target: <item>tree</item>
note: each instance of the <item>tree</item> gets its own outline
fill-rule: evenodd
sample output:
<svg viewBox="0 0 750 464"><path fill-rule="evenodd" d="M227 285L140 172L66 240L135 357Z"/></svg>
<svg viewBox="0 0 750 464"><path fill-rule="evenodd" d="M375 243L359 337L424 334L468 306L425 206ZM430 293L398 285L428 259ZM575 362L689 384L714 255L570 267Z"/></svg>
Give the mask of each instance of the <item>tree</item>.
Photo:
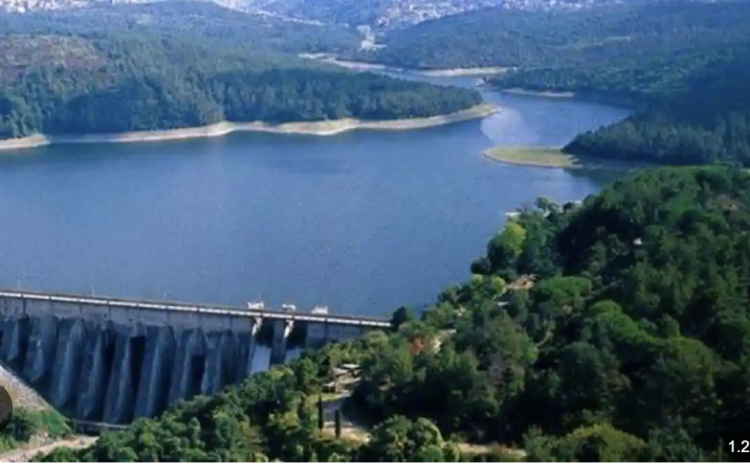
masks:
<svg viewBox="0 0 750 464"><path fill-rule="evenodd" d="M395 416L380 424L373 429L371 440L360 449L358 457L359 461L402 462L456 462L458 454L452 445L444 441L440 432L436 426L426 419L419 419L412 421L400 416Z"/></svg>
<svg viewBox="0 0 750 464"><path fill-rule="evenodd" d="M36 431L37 427L28 410L20 408L14 412L10 421L6 427L5 433L10 435L15 441L23 443L29 441Z"/></svg>
<svg viewBox="0 0 750 464"><path fill-rule="evenodd" d="M638 393L640 406L636 414L640 417L641 427L683 427L693 437L716 431L713 424L717 415L718 400L716 396L715 377L718 367L713 353L699 341L681 337L674 337L666 341L656 354L656 359L645 375L645 384Z"/></svg>
<svg viewBox="0 0 750 464"><path fill-rule="evenodd" d="M340 409L336 409L335 412L335 434L337 438L340 438L342 433L342 422L341 413Z"/></svg>
<svg viewBox="0 0 750 464"><path fill-rule="evenodd" d="M641 461L656 462L703 462L707 461L705 454L699 447L695 445L690 437L683 428L673 428L656 429L649 432L646 449L644 451Z"/></svg>
<svg viewBox="0 0 750 464"><path fill-rule="evenodd" d="M318 427L319 431L324 429L325 421L325 415L324 404L322 398L319 394L317 402L317 413Z"/></svg>
<svg viewBox="0 0 750 464"><path fill-rule="evenodd" d="M411 321L415 319L413 311L411 308L405 306L401 306L394 312L391 318L391 324L394 329L398 329L401 325L407 322Z"/></svg>
<svg viewBox="0 0 750 464"><path fill-rule="evenodd" d="M607 423L577 429L563 437L552 440L549 444L552 455L558 460L564 462L616 462L639 461L645 449L645 444L642 440L617 430Z"/></svg>

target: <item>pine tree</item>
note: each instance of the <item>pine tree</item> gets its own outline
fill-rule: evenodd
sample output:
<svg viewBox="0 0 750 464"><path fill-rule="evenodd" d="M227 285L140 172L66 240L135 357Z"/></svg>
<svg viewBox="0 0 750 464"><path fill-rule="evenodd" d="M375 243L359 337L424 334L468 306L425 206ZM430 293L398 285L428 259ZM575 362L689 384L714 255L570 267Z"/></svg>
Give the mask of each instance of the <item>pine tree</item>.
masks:
<svg viewBox="0 0 750 464"><path fill-rule="evenodd" d="M341 421L341 412L338 408L335 412L335 434L337 438L341 437L342 430Z"/></svg>
<svg viewBox="0 0 750 464"><path fill-rule="evenodd" d="M322 396L319 395L318 400L318 426L319 430L323 430L324 428L325 419L324 414L324 407L323 403Z"/></svg>

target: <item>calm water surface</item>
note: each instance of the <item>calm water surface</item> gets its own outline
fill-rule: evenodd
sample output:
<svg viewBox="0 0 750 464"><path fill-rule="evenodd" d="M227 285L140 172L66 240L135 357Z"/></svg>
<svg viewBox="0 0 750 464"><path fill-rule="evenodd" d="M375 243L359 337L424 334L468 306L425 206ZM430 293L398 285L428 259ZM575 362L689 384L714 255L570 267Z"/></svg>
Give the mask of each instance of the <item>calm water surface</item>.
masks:
<svg viewBox="0 0 750 464"><path fill-rule="evenodd" d="M325 303L336 313L386 314L400 305L430 302L443 287L467 279L470 262L483 252L487 240L505 222L503 213L543 195L560 201L579 199L600 189L606 180L578 172L505 165L482 158L482 150L494 145L562 145L578 132L622 119L626 111L596 104L485 93L486 99L502 106L505 111L484 120L409 132L358 132L331 137L236 133L223 138L140 144L58 146L19 151L0 158L0 286L136 297L241 304L250 299L262 299L273 305L291 301L302 308Z"/></svg>

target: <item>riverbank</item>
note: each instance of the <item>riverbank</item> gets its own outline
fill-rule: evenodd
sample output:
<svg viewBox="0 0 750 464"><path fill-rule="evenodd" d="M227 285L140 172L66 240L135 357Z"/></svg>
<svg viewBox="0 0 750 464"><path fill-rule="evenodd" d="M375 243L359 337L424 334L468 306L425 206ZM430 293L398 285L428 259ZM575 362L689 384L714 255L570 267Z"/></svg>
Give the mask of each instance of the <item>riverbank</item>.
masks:
<svg viewBox="0 0 750 464"><path fill-rule="evenodd" d="M483 156L495 161L511 164L537 167L594 170L626 170L651 167L655 164L641 162L630 162L574 155L563 153L559 148L547 147L495 147L484 151Z"/></svg>
<svg viewBox="0 0 750 464"><path fill-rule="evenodd" d="M310 59L356 71L390 72L407 73L429 77L478 77L494 75L506 72L509 68L501 67L483 67L461 68L429 69L414 69L391 66L384 64L343 60L326 54L299 54L300 58Z"/></svg>
<svg viewBox="0 0 750 464"><path fill-rule="evenodd" d="M118 143L163 141L224 136L234 132L256 132L326 136L335 135L354 130L372 130L393 131L421 129L487 117L499 111L497 107L486 102L468 109L444 115L428 117L397 120L367 121L353 119L307 122L294 122L278 124L272 124L260 122L222 122L202 127L149 131L138 131L115 134L65 135L51 135L37 134L21 138L0 140L0 151L38 147L53 144Z"/></svg>
<svg viewBox="0 0 750 464"><path fill-rule="evenodd" d="M504 93L515 95L530 96L549 98L556 98L571 99L576 97L576 93L572 92L546 91L539 91L529 90L521 88L509 88L500 90Z"/></svg>
<svg viewBox="0 0 750 464"><path fill-rule="evenodd" d="M411 72L415 72L428 77L479 77L499 74L507 72L508 68L498 67L474 67L472 68L462 68L440 69L432 70L410 71Z"/></svg>
<svg viewBox="0 0 750 464"><path fill-rule="evenodd" d="M558 91L532 90L521 88L498 88L500 92L513 95L530 96L554 99L571 99L614 106L627 109L636 110L642 109L646 104L634 99L621 96L608 94L603 92Z"/></svg>

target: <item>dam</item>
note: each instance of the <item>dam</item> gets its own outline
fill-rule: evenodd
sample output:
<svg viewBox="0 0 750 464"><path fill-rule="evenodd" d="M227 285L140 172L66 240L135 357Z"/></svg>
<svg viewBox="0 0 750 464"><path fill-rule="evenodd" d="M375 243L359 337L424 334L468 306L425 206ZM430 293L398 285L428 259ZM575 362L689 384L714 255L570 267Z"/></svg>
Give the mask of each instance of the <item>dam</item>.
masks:
<svg viewBox="0 0 750 464"><path fill-rule="evenodd" d="M248 308L218 305L147 301L41 292L0 290L0 361L38 392L56 409L72 419L113 424L126 424L139 417L154 417L176 402L201 394L215 394L227 385L239 383L256 371L252 362L259 344L270 345L270 364L282 363L290 346L318 348L327 343L355 338L370 330L389 330L392 324L386 320L363 317L332 315L318 311L307 313L290 310L274 310L248 304Z"/></svg>

